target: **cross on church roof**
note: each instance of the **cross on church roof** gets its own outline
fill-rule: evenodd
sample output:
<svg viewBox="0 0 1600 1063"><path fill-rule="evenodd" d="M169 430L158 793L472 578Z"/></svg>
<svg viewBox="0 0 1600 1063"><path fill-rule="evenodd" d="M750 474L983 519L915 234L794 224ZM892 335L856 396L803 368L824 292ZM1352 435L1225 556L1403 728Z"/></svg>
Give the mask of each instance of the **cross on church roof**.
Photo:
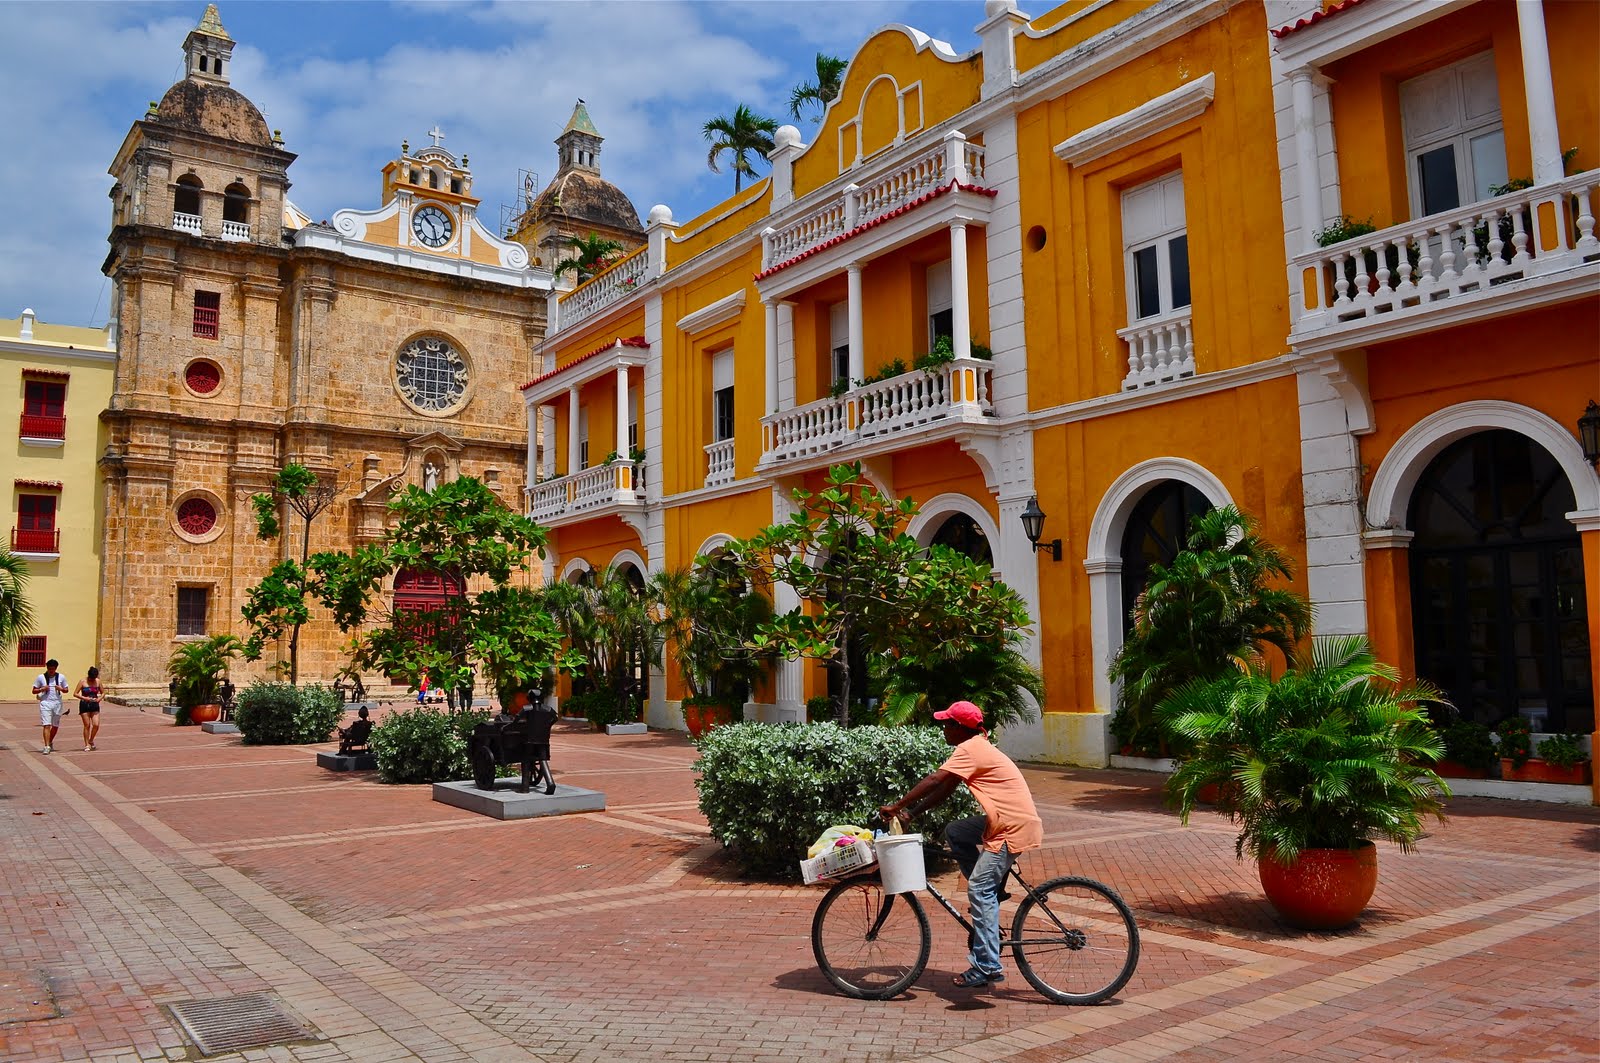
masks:
<svg viewBox="0 0 1600 1063"><path fill-rule="evenodd" d="M433 128L426 135L430 136L433 140L434 146L438 147L445 135L436 123Z"/></svg>

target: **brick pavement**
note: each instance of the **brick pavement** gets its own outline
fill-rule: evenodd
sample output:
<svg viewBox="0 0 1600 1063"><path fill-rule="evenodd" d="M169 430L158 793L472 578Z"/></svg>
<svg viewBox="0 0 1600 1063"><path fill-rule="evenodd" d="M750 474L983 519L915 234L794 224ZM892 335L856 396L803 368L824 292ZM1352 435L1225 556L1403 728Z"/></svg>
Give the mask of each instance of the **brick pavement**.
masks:
<svg viewBox="0 0 1600 1063"><path fill-rule="evenodd" d="M621 1060L1101 1060L1592 1060L1600 1056L1600 815L1593 809L1464 798L1414 855L1384 847L1379 890L1358 929L1326 936L1282 929L1261 897L1252 869L1233 860L1231 828L1206 814L1184 829L1161 806L1151 779L1136 773L1038 767L1027 770L1046 822L1047 848L1024 859L1030 878L1077 872L1112 882L1139 914L1144 948L1138 972L1115 1003L1078 1009L1048 1005L1017 976L993 993L954 991L947 980L965 966L960 929L934 910L935 952L922 982L896 1002L858 1002L836 995L816 971L807 934L818 891L742 880L710 841L694 800L691 747L677 735L608 738L561 726L552 740L561 781L606 790L607 812L505 824L431 802L427 787L382 787L369 776L321 772L310 748L244 748L236 738L174 728L160 714L110 706L97 752L40 755L31 704L0 704L0 1060L144 1060L200 1058L167 1009L177 1002L265 992L308 1027L308 1040L211 1058L234 1060L523 1060L575 1063Z"/></svg>

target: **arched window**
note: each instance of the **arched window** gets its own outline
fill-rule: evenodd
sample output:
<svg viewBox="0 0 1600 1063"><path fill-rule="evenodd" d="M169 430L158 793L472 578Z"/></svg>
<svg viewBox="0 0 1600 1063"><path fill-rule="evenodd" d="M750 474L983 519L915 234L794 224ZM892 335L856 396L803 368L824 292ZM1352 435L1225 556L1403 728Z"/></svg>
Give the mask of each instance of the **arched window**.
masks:
<svg viewBox="0 0 1600 1063"><path fill-rule="evenodd" d="M249 222L249 207L251 196L249 189L241 183L233 183L226 187L224 194L223 217L225 221L244 223Z"/></svg>
<svg viewBox="0 0 1600 1063"><path fill-rule="evenodd" d="M978 563L992 565L993 561L992 547L983 530L972 517L964 513L954 513L944 520L930 541L930 545L940 545L948 547Z"/></svg>
<svg viewBox="0 0 1600 1063"><path fill-rule="evenodd" d="M1140 594L1144 591L1152 564L1169 565L1186 543L1189 525L1193 518L1213 508L1206 496L1190 484L1177 480L1167 480L1151 487L1137 504L1128 519L1121 542L1122 576L1122 626L1124 637L1131 629L1133 608Z"/></svg>
<svg viewBox="0 0 1600 1063"><path fill-rule="evenodd" d="M1594 701L1589 660L1587 607L1580 536L1565 514L1577 507L1571 483L1551 453L1516 431L1496 429L1470 435L1446 448L1423 470L1411 499L1408 524L1415 534L1409 557L1417 674L1441 688L1465 718L1488 724L1518 714L1532 721L1535 730L1588 733L1594 727Z"/></svg>
<svg viewBox="0 0 1600 1063"><path fill-rule="evenodd" d="M186 174L178 177L174 194L173 213L197 216L201 215L200 196L203 186L199 178L191 174Z"/></svg>

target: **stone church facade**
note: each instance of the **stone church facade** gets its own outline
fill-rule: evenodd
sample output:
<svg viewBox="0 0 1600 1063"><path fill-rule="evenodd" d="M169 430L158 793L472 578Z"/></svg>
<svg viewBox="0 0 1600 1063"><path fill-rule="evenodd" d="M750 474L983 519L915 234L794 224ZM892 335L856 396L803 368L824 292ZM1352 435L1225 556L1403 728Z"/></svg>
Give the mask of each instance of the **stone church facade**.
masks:
<svg viewBox="0 0 1600 1063"><path fill-rule="evenodd" d="M515 385L531 377L553 281L550 270L532 265L525 245L499 236L481 223L467 160L435 144L413 151L407 143L383 172L383 204L374 210L339 210L328 223L311 223L287 198L292 155L252 103L228 84L233 44L212 6L184 44L186 75L130 130L112 165L113 230L104 270L114 283L114 326L119 352L113 396L105 413L103 587L98 638L99 663L114 693L131 701L165 697L167 660L182 641L220 632L244 633L240 610L249 589L280 557L297 556L303 527L292 514L275 542L257 539L249 502L286 463L299 462L339 487L338 500L312 524L311 551L350 549L383 536L389 496L406 486L477 476L518 509L533 441ZM301 679L330 679L346 663L346 638L318 614L301 633ZM234 681L268 673L285 648L235 669ZM549 234L535 225L518 233L534 244Z"/></svg>

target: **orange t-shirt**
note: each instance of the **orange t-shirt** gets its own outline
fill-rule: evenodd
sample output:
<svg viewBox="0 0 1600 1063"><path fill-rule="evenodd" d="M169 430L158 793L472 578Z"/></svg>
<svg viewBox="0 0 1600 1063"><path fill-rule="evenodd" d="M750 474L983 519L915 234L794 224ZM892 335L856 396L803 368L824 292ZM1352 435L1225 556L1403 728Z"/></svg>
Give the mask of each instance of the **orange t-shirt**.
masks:
<svg viewBox="0 0 1600 1063"><path fill-rule="evenodd" d="M961 778L973 793L988 819L982 845L986 851L998 852L1002 844L1008 844L1011 853L1015 854L1042 846L1042 823L1022 774L1013 761L991 743L985 735L976 735L957 746L941 768Z"/></svg>

